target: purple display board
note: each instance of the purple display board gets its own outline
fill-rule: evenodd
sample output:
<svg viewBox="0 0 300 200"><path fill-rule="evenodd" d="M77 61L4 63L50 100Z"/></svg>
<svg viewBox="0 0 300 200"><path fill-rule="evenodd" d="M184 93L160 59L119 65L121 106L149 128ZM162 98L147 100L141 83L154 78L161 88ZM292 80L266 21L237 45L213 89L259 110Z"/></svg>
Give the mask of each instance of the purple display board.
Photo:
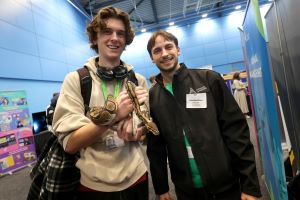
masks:
<svg viewBox="0 0 300 200"><path fill-rule="evenodd" d="M25 91L5 91L0 93L0 176L10 172L14 171L34 162L36 159L34 140L32 129L31 121L29 113Z"/></svg>

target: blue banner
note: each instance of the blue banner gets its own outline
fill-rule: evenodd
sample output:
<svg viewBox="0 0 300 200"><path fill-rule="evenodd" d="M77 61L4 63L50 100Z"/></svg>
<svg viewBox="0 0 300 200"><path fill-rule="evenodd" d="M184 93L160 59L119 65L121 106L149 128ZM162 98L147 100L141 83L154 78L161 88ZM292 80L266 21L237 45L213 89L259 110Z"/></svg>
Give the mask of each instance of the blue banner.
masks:
<svg viewBox="0 0 300 200"><path fill-rule="evenodd" d="M280 131L278 113L278 109L276 105L276 98L269 64L268 55L263 26L259 8L259 4L257 0L250 0L248 4L243 26L243 30L244 32L243 37L245 48L246 63L248 63L247 69L248 68L255 112L256 128L258 132L260 149L266 185L267 185L272 200L288 200L284 168L282 157L282 153Z"/></svg>

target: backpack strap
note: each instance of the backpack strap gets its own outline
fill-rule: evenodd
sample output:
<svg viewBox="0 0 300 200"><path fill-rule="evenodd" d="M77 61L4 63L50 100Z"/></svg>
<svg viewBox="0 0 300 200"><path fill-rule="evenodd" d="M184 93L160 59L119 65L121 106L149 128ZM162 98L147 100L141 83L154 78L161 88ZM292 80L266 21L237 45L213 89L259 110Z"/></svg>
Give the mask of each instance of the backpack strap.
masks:
<svg viewBox="0 0 300 200"><path fill-rule="evenodd" d="M132 82L137 86L139 85L138 82L137 77L136 79L135 72L132 70L131 69L128 73L128 80Z"/></svg>
<svg viewBox="0 0 300 200"><path fill-rule="evenodd" d="M83 67L77 70L78 73L80 78L81 94L83 98L84 102L85 114L89 111L89 105L91 93L92 87L92 80L89 72L86 66Z"/></svg>

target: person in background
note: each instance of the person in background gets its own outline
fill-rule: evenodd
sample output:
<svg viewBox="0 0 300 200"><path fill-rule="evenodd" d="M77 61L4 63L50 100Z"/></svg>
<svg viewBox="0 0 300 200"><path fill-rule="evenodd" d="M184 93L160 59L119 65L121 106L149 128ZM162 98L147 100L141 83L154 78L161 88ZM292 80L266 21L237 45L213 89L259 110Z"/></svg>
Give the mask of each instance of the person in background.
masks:
<svg viewBox="0 0 300 200"><path fill-rule="evenodd" d="M47 127L49 131L52 131L52 125L53 117L56 105L59 95L59 94L57 91L55 94L54 92L50 101L50 104L47 106L46 111L46 119Z"/></svg>
<svg viewBox="0 0 300 200"><path fill-rule="evenodd" d="M241 73L237 72L233 74L233 80L232 87L234 90L234 98L239 106L242 112L246 117L246 118L250 118L249 115L247 115L249 112L246 96L247 89L245 85L240 79L240 74Z"/></svg>
<svg viewBox="0 0 300 200"><path fill-rule="evenodd" d="M148 200L148 184L147 169L141 146L139 144L139 140L145 133L145 127L135 127L131 115L133 108L132 103L126 91L124 82L126 81L129 72L134 68L120 59L122 53L127 45L131 44L134 37L134 33L130 23L130 19L128 14L121 10L110 6L101 9L87 27L87 32L91 47L98 55L89 59L85 64L88 69L92 79L92 85L91 98L89 107L99 107L107 104L109 95L117 105L117 107L107 122L95 123L89 118L90 114L85 115L84 103L81 95L80 80L77 72L72 72L67 75L64 80L56 107L53 120L53 128L58 138L66 152L73 154L80 151L80 157L76 164L80 171L81 176L78 191L78 200L88 199L115 200L125 199L136 200ZM143 103L148 101L148 92L145 78L138 74L134 73L139 85L135 89L139 102Z"/></svg>
<svg viewBox="0 0 300 200"><path fill-rule="evenodd" d="M180 52L177 38L171 33L161 30L152 34L148 42L147 49L153 62L159 68L160 72L156 77L156 83L150 90L149 98L150 106L150 112L154 122L158 125L160 135L147 134L147 153L150 163L150 169L155 191L160 200L169 200L173 199L169 192L167 162L168 161L172 180L175 186L176 195L178 200L257 200L261 195L256 169L254 149L250 139L250 132L246 121L244 117L221 76L214 71L201 69L188 69L184 63L179 64L178 59Z"/></svg>

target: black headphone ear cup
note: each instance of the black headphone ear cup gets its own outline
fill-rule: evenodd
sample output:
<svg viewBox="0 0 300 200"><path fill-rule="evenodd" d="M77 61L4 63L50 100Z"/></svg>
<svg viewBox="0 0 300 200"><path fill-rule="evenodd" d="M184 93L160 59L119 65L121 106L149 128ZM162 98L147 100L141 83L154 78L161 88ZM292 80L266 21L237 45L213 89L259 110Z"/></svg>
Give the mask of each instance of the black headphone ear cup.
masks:
<svg viewBox="0 0 300 200"><path fill-rule="evenodd" d="M118 80L121 80L127 77L128 73L128 72L127 68L122 65L115 67L113 70L114 77Z"/></svg>
<svg viewBox="0 0 300 200"><path fill-rule="evenodd" d="M97 71L96 73L98 77L106 81L112 81L114 78L114 72L111 70L101 69L103 68L99 67L98 66Z"/></svg>

